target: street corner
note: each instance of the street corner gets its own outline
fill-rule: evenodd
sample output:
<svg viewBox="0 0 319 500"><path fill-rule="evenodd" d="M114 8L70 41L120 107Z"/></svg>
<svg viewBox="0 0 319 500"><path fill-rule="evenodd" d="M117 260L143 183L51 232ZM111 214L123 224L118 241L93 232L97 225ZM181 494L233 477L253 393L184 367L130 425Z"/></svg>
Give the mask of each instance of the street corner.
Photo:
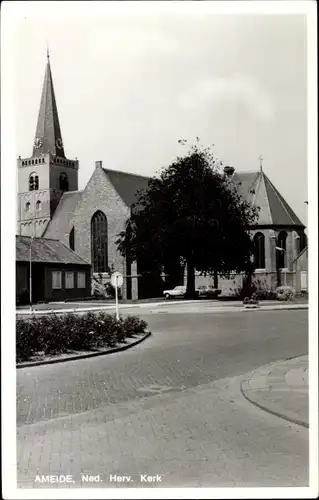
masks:
<svg viewBox="0 0 319 500"><path fill-rule="evenodd" d="M286 420L307 428L309 427L309 406L308 395L309 391L308 382L308 371L307 366L308 356L303 356L298 357L286 360L282 360L253 371L242 379L240 388L242 394L249 402L263 410Z"/></svg>

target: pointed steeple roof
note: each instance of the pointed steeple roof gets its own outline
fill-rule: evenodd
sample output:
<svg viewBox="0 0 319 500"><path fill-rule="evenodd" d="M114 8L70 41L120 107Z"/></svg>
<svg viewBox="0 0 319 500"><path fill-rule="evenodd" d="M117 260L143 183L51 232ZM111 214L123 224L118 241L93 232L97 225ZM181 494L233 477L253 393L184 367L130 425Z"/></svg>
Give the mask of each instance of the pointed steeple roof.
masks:
<svg viewBox="0 0 319 500"><path fill-rule="evenodd" d="M305 227L291 208L261 168L258 172L253 172L235 173L233 178L234 182L241 182L240 189L245 199L249 201L255 206L260 206L258 226L296 226L300 228Z"/></svg>
<svg viewBox="0 0 319 500"><path fill-rule="evenodd" d="M57 109L51 71L49 53L47 53L47 62L43 86L35 138L33 149L33 156L41 156L41 154L51 153L60 157L65 157Z"/></svg>

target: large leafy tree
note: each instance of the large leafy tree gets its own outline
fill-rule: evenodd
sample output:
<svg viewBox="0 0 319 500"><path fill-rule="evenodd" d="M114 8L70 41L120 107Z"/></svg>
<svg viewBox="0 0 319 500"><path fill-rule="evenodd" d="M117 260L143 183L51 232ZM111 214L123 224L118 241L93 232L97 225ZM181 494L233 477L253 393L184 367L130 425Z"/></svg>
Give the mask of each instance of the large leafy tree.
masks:
<svg viewBox="0 0 319 500"><path fill-rule="evenodd" d="M187 263L187 296L193 296L195 292L195 269L205 275L213 275L217 273L228 278L231 272L244 272L248 274L253 271L251 257L253 249L249 229L257 222L258 210L241 197L236 185L222 172L221 165L215 158L211 148L203 148L197 142L183 157L179 157L167 168L162 170L159 176L150 179L147 190L140 192L137 204L133 207L131 215L117 241L120 252L129 259L142 261L144 269L172 267L176 261Z"/></svg>

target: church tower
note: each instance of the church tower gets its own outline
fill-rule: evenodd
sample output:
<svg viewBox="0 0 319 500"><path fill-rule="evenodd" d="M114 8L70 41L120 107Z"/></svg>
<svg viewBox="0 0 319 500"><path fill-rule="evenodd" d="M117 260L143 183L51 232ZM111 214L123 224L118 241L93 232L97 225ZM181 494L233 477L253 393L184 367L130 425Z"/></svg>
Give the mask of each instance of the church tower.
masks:
<svg viewBox="0 0 319 500"><path fill-rule="evenodd" d="M68 160L65 155L58 115L51 71L49 53L47 53L47 61L34 143L32 156L28 158L18 158L18 225L17 232L21 235L41 237L50 221L62 195L66 191L74 191L78 189L78 160Z"/></svg>

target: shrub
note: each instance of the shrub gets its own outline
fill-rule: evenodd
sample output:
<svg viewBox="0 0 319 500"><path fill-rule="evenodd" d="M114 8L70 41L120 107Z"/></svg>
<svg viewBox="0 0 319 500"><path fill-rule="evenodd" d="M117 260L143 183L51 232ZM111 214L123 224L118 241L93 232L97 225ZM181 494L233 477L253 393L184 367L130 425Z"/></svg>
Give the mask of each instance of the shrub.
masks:
<svg viewBox="0 0 319 500"><path fill-rule="evenodd" d="M276 289L276 296L278 300L285 301L290 301L294 299L295 294L293 290L290 286L281 286Z"/></svg>
<svg viewBox="0 0 319 500"><path fill-rule="evenodd" d="M38 333L37 329L33 326L32 320L26 321L19 320L21 321L17 321L16 330L16 358L18 362L21 362L27 360L37 352L41 350L38 337Z"/></svg>
<svg viewBox="0 0 319 500"><path fill-rule="evenodd" d="M105 291L108 297L115 298L115 288L110 284L112 283L107 283L105 286Z"/></svg>
<svg viewBox="0 0 319 500"><path fill-rule="evenodd" d="M145 331L147 327L147 323L139 318L135 316L128 316L124 321L124 328L127 337L131 337Z"/></svg>
<svg viewBox="0 0 319 500"><path fill-rule="evenodd" d="M121 317L118 321L115 314L107 314L104 312L96 313L90 312L82 315L77 315L72 313L68 313L59 316L55 315L36 317L34 314L31 318L24 320L17 320L16 329L16 358L18 362L26 361L38 353L42 352L45 354L56 354L66 352L69 350L81 351L82 350L94 350L104 347L114 347L120 342L124 342L126 338L131 337L140 333L144 333L147 327L147 323L134 316L129 317L124 320Z"/></svg>

